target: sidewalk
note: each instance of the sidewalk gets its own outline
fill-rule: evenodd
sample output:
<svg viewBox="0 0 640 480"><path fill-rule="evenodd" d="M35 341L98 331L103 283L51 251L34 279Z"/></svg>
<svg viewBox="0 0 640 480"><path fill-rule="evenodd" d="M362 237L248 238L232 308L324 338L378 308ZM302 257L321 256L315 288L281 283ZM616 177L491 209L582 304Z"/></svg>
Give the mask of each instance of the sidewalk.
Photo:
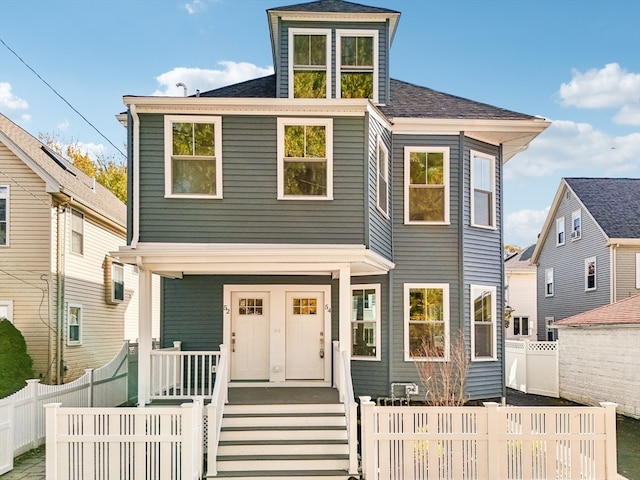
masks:
<svg viewBox="0 0 640 480"><path fill-rule="evenodd" d="M0 480L45 480L45 451L44 446L41 446L14 459L14 469L11 471L0 476Z"/></svg>

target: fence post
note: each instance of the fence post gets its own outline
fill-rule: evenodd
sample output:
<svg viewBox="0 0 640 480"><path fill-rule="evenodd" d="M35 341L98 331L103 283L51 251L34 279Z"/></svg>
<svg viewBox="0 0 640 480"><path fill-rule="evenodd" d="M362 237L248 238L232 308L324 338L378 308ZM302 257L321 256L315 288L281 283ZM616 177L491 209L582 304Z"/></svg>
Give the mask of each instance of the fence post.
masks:
<svg viewBox="0 0 640 480"><path fill-rule="evenodd" d="M208 436L207 449L207 477L217 476L217 461L216 463L218 439L217 434L218 430L217 419L217 408L223 408L218 406L212 402L207 407L208 417L207 432Z"/></svg>
<svg viewBox="0 0 640 480"><path fill-rule="evenodd" d="M527 339L528 340L524 340L524 351L523 360L524 366L523 364L524 378L524 388L523 393L528 393L528 380L530 376L528 370L529 347L529 340Z"/></svg>
<svg viewBox="0 0 640 480"><path fill-rule="evenodd" d="M500 478L501 470L500 466L506 457L501 453L503 443L499 441L499 436L503 434L503 427L499 427L500 423L498 417L498 408L499 404L495 402L485 402L482 404L486 407L487 421L487 458L477 459L478 465L486 464L488 467L488 479L496 479Z"/></svg>
<svg viewBox="0 0 640 480"><path fill-rule="evenodd" d="M42 420L43 412L40 412L38 408L38 385L41 381L38 379L29 379L27 381L28 397L31 405L30 438L30 448L33 449L38 446L38 426Z"/></svg>
<svg viewBox="0 0 640 480"><path fill-rule="evenodd" d="M94 386L94 383L93 368L87 368L86 370L85 368L85 373L88 377L88 396L87 400L88 404L87 406L89 407L93 407L94 394L93 390Z"/></svg>
<svg viewBox="0 0 640 480"><path fill-rule="evenodd" d="M374 409L375 403L371 401L371 396L360 396L361 420L361 452L362 474L365 479L372 480L376 478L376 466L374 462L374 458L375 445L373 436L374 432Z"/></svg>
<svg viewBox="0 0 640 480"><path fill-rule="evenodd" d="M45 460L46 470L46 478L52 479L57 477L58 468L57 439L58 434L57 429L57 412L62 403L52 403L44 405L46 417L46 446L45 450L46 454Z"/></svg>
<svg viewBox="0 0 640 480"><path fill-rule="evenodd" d="M616 410L617 404L610 402L600 402L601 407L605 408L605 419L604 423L605 429L605 458L606 478L617 478L617 459L616 420Z"/></svg>

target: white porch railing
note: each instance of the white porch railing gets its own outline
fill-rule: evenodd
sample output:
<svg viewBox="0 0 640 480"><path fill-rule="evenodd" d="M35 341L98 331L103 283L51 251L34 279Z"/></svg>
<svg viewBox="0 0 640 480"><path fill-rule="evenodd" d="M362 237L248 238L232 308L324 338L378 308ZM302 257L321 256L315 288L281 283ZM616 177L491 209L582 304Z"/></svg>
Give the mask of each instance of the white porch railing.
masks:
<svg viewBox="0 0 640 480"><path fill-rule="evenodd" d="M46 478L61 480L87 480L116 478L122 480L200 480L202 473L202 418L203 412L202 399L194 399L193 403L183 404L179 407L73 408L61 408L59 403L46 405Z"/></svg>
<svg viewBox="0 0 640 480"><path fill-rule="evenodd" d="M151 400L161 399L182 400L189 399L195 396L205 396L210 397L213 393L214 383L220 352L202 351L181 351L181 342L177 341L172 348L159 349L151 351Z"/></svg>
<svg viewBox="0 0 640 480"><path fill-rule="evenodd" d="M349 352L340 350L340 345L338 341L333 341L334 380L336 384L335 386L338 390L340 399L344 405L348 439L349 451L349 473L353 475L358 473L357 441L358 437L357 408L352 382Z"/></svg>
<svg viewBox="0 0 640 480"><path fill-rule="evenodd" d="M217 371L211 403L207 406L207 416L208 420L207 431L207 476L213 476L217 475L217 455L224 410L224 406L228 401L229 361L228 350L226 345L221 345Z"/></svg>
<svg viewBox="0 0 640 480"><path fill-rule="evenodd" d="M505 378L507 387L527 393L559 398L559 370L558 341L505 340Z"/></svg>
<svg viewBox="0 0 640 480"><path fill-rule="evenodd" d="M616 403L602 403L600 407L502 407L495 403L488 403L483 407L378 407L367 397L361 397L362 415L362 465L364 477L368 480L479 480L487 479L590 480L616 479Z"/></svg>

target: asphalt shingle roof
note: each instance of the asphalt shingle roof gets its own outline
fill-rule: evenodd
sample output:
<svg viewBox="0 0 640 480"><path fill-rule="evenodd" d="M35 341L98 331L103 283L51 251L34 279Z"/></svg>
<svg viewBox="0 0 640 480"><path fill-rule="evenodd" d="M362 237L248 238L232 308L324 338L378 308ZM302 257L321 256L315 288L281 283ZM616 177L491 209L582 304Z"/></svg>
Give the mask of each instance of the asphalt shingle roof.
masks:
<svg viewBox="0 0 640 480"><path fill-rule="evenodd" d="M565 178L566 182L584 205L609 238L640 238L640 178Z"/></svg>
<svg viewBox="0 0 640 480"><path fill-rule="evenodd" d="M275 98L276 88L275 74L258 78L227 86L201 93L200 97L210 97L245 98Z"/></svg>
<svg viewBox="0 0 640 480"><path fill-rule="evenodd" d="M533 252L535 248L535 243L523 249L519 252L513 255L505 260L505 270L530 270L535 271L536 267L530 263Z"/></svg>
<svg viewBox="0 0 640 480"><path fill-rule="evenodd" d="M319 0L317 1L273 8L268 9L272 11L285 11L327 13L399 13L393 10L377 7L367 6L342 0Z"/></svg>

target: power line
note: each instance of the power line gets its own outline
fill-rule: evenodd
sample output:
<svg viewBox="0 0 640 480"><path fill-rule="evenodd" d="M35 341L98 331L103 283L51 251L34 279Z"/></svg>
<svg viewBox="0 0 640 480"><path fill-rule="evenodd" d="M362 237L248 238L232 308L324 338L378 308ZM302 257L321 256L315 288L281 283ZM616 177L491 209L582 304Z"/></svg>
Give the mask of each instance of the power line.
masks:
<svg viewBox="0 0 640 480"><path fill-rule="evenodd" d="M55 94L63 101L104 139L117 151L126 159L126 155L115 145L94 125L83 115L68 101L54 88L45 80L10 47L6 43L1 37L0 42L21 62L31 71Z"/></svg>

